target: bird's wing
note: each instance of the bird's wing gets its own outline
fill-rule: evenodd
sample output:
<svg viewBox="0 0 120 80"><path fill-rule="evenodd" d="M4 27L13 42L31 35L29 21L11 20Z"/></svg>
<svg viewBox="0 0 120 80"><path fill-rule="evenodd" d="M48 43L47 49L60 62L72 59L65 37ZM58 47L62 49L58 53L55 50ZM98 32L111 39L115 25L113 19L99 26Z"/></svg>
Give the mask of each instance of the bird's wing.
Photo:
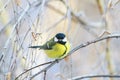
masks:
<svg viewBox="0 0 120 80"><path fill-rule="evenodd" d="M45 50L49 50L53 48L52 47L57 43L53 41L55 40L52 38L52 39L46 42L41 48Z"/></svg>

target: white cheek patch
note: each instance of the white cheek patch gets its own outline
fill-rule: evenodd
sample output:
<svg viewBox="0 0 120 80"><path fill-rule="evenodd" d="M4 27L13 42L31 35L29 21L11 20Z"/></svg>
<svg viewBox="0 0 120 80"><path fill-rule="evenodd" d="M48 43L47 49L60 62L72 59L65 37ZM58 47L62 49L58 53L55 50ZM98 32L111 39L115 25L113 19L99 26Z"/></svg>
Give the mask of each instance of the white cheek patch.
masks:
<svg viewBox="0 0 120 80"><path fill-rule="evenodd" d="M67 38L65 38L61 41L66 42L67 42Z"/></svg>
<svg viewBox="0 0 120 80"><path fill-rule="evenodd" d="M57 42L58 42L58 40L55 36L54 38L54 41Z"/></svg>

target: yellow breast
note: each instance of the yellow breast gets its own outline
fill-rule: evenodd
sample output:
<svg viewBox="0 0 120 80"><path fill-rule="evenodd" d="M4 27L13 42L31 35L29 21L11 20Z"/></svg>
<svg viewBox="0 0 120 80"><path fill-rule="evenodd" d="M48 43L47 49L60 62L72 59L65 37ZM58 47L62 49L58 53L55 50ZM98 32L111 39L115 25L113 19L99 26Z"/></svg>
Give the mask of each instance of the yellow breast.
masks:
<svg viewBox="0 0 120 80"><path fill-rule="evenodd" d="M64 45L57 43L53 46L51 50L45 50L45 54L46 53L48 57L58 59L60 59L66 56L70 50L70 43L68 42Z"/></svg>

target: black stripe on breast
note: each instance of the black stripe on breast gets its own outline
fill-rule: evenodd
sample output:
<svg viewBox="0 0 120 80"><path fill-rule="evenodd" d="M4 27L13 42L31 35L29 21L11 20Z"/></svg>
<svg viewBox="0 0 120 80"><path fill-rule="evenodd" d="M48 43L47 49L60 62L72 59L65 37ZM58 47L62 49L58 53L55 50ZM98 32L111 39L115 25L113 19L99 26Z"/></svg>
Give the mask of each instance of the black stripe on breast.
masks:
<svg viewBox="0 0 120 80"><path fill-rule="evenodd" d="M66 49L63 54L59 56L59 58L65 55L67 51L67 48L65 44L64 46Z"/></svg>

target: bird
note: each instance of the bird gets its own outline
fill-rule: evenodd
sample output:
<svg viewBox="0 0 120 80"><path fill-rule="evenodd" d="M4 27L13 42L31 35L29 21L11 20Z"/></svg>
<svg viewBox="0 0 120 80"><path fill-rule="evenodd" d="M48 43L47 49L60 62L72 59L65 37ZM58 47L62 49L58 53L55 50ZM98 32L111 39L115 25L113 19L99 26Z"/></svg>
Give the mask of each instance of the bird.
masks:
<svg viewBox="0 0 120 80"><path fill-rule="evenodd" d="M70 46L71 48L70 43L67 39L65 34L63 33L57 33L55 36L42 45L35 46L31 46L28 48L38 48L42 50L44 50L44 51L49 58L60 59L61 59L67 56L70 50Z"/></svg>

